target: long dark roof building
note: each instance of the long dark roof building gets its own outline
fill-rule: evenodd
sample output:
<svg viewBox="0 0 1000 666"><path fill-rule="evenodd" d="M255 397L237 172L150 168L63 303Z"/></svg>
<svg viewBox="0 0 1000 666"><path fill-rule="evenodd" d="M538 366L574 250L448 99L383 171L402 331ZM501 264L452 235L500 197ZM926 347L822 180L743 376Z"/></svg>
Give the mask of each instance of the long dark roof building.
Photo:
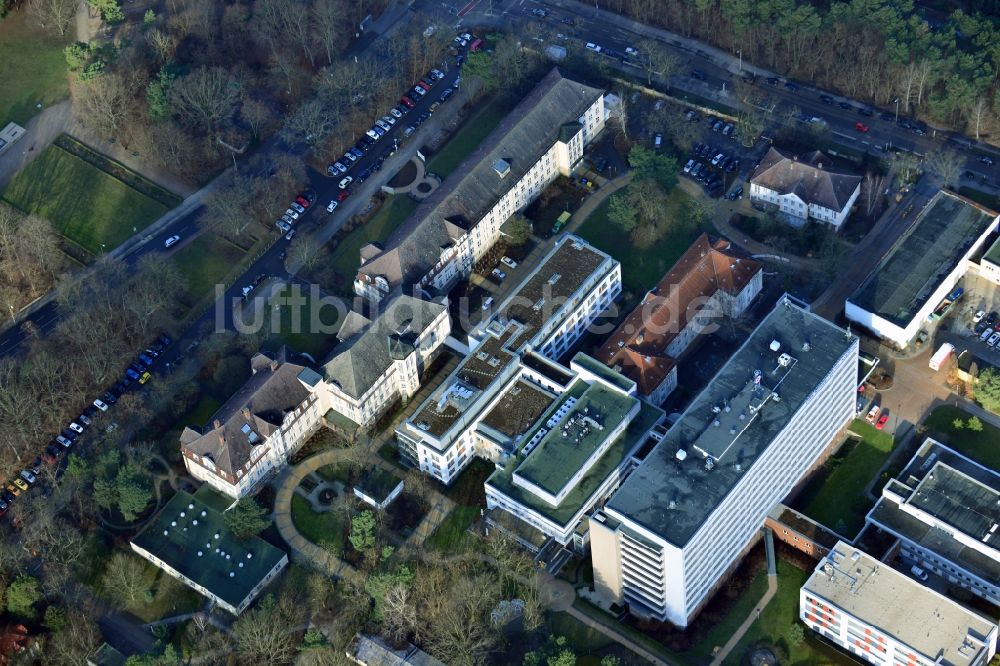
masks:
<svg viewBox="0 0 1000 666"><path fill-rule="evenodd" d="M862 180L861 176L831 169L831 158L819 151L815 151L802 155L796 155L771 147L751 176L751 183L769 189L781 195L794 194L808 205L815 205L831 210L839 211L843 209Z"/></svg>
<svg viewBox="0 0 1000 666"><path fill-rule="evenodd" d="M415 283L439 262L443 250L451 246L481 220L505 193L509 191L562 136L580 130L578 118L600 98L602 91L563 77L558 69L553 69L521 102L433 194L419 206L381 248L372 244L362 248L359 276L383 276L392 286Z"/></svg>

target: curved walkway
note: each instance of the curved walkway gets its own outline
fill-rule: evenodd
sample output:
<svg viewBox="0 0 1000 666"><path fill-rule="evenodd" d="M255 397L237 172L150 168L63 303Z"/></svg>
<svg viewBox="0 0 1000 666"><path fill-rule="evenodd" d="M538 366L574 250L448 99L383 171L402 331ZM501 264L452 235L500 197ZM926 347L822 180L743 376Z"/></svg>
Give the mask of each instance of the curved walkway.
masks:
<svg viewBox="0 0 1000 666"><path fill-rule="evenodd" d="M612 195L628 185L633 180L633 172L630 171L610 181L599 189L585 200L573 215L565 230L569 233L574 233L581 224L588 219L593 212L607 199Z"/></svg>
<svg viewBox="0 0 1000 666"><path fill-rule="evenodd" d="M776 593L777 589L777 575L768 575L768 587L766 592L756 606L755 610L750 612L745 620L713 659L710 666L719 666L728 656L737 645L752 625L760 616L761 611L767 606Z"/></svg>

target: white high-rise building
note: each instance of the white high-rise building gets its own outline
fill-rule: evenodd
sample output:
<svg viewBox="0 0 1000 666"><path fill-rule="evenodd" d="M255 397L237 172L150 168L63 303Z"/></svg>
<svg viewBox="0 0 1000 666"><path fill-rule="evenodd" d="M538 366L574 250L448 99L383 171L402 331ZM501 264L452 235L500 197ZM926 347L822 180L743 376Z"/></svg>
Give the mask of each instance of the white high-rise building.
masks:
<svg viewBox="0 0 1000 666"><path fill-rule="evenodd" d="M998 627L996 623L969 610L902 573L840 541L821 561L800 591L799 619L811 629L856 657L880 666L982 666L990 662L996 651Z"/></svg>
<svg viewBox="0 0 1000 666"><path fill-rule="evenodd" d="M596 590L611 601L627 605L633 614L669 621L685 627L754 540L772 506L782 500L800 478L811 467L834 436L854 415L857 384L858 338L783 298L601 510L590 518L590 536Z"/></svg>

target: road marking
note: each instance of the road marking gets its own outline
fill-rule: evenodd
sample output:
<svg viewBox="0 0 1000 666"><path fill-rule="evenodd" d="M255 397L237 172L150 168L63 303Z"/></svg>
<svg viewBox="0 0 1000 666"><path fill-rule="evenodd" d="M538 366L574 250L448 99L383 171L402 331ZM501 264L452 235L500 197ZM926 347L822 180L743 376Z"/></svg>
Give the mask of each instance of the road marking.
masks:
<svg viewBox="0 0 1000 666"><path fill-rule="evenodd" d="M460 17L463 17L472 10L479 1L480 0L471 0L456 14Z"/></svg>

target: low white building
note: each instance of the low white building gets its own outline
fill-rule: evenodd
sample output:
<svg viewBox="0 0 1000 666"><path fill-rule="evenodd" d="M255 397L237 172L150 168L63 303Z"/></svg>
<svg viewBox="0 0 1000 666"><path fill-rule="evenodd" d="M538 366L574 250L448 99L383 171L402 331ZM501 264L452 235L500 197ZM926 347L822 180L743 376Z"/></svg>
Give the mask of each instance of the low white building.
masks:
<svg viewBox="0 0 1000 666"><path fill-rule="evenodd" d="M361 248L361 264L354 282L355 293L372 301L379 301L398 289L417 289L433 294L444 293L460 279L469 275L473 266L500 237L502 225L516 213L522 211L559 175L568 176L583 157L583 149L603 130L605 119L602 91L563 77L557 68L552 70L431 196L419 206L402 226L382 245L372 243Z"/></svg>
<svg viewBox="0 0 1000 666"><path fill-rule="evenodd" d="M493 457L492 447L481 448L474 428L502 388L524 370L522 356L530 352L532 371L540 386L555 386L559 381L550 378L569 374L551 361L565 353L621 292L621 272L619 262L574 236L565 236L497 309L497 313L470 333L470 352L451 375L395 430L400 453L416 467L445 483L450 483L475 456Z"/></svg>
<svg viewBox="0 0 1000 666"><path fill-rule="evenodd" d="M772 506L781 501L816 461L840 429L854 417L859 339L791 302L784 297L677 420L606 504L590 517L590 540L596 592L610 602L627 605L631 613L686 627L756 539Z"/></svg>
<svg viewBox="0 0 1000 666"><path fill-rule="evenodd" d="M865 519L868 524L900 540L900 553L906 562L916 563L925 571L965 589L995 605L1000 603L1000 474L928 437L903 470L884 486L881 498Z"/></svg>
<svg viewBox="0 0 1000 666"><path fill-rule="evenodd" d="M900 348L906 347L917 335L921 327L934 320L946 303L946 297L953 291L968 270L978 270L978 266L972 259L984 246L987 239L997 230L1000 218L997 213L953 192L943 190L938 192L896 242L869 277L845 303L845 316Z"/></svg>
<svg viewBox="0 0 1000 666"><path fill-rule="evenodd" d="M340 416L363 428L371 426L393 404L411 397L418 391L420 376L433 359L451 331L447 300L442 298L439 302L432 302L400 294L388 304L373 321L356 312L349 312L337 336L342 341L322 365L321 370L324 380L322 387L324 405Z"/></svg>
<svg viewBox="0 0 1000 666"><path fill-rule="evenodd" d="M222 510L229 500L212 493L209 487L203 485L194 496L179 490L157 515L131 542L132 550L171 576L187 585L233 615L239 615L288 564L288 555L257 536L239 540L227 530Z"/></svg>
<svg viewBox="0 0 1000 666"><path fill-rule="evenodd" d="M663 411L637 398L635 383L587 356L578 353L570 366L575 378L556 394L537 387L527 378L514 379L502 392L477 427L478 434L484 439L496 442L502 453L497 470L487 481L485 487L488 510L504 510L524 526L510 530L521 542L533 548L548 538L583 553L587 543L587 514L606 500L638 462L634 457L653 429L664 417ZM538 538L524 537L525 530L536 530ZM530 420L527 415L535 417L528 427L517 427ZM511 523L496 521L502 529ZM539 400L541 409L530 406Z"/></svg>
<svg viewBox="0 0 1000 666"><path fill-rule="evenodd" d="M989 663L996 651L998 629L996 624L843 542L839 542L821 561L800 591L799 619L808 627L855 657L880 666L983 666Z"/></svg>
<svg viewBox="0 0 1000 666"><path fill-rule="evenodd" d="M794 155L772 147L757 166L750 178L750 192L751 202L774 205L793 226L800 226L810 219L830 225L838 230L848 216L860 192L861 176L831 169L833 159L818 151L802 155Z"/></svg>
<svg viewBox="0 0 1000 666"><path fill-rule="evenodd" d="M251 359L252 376L218 411L207 426L201 430L186 426L180 437L181 451L188 473L230 497L239 498L257 491L261 482L286 464L288 459L319 425L327 409L322 398L322 378L311 368L286 361L283 352L272 358L260 352Z"/></svg>

